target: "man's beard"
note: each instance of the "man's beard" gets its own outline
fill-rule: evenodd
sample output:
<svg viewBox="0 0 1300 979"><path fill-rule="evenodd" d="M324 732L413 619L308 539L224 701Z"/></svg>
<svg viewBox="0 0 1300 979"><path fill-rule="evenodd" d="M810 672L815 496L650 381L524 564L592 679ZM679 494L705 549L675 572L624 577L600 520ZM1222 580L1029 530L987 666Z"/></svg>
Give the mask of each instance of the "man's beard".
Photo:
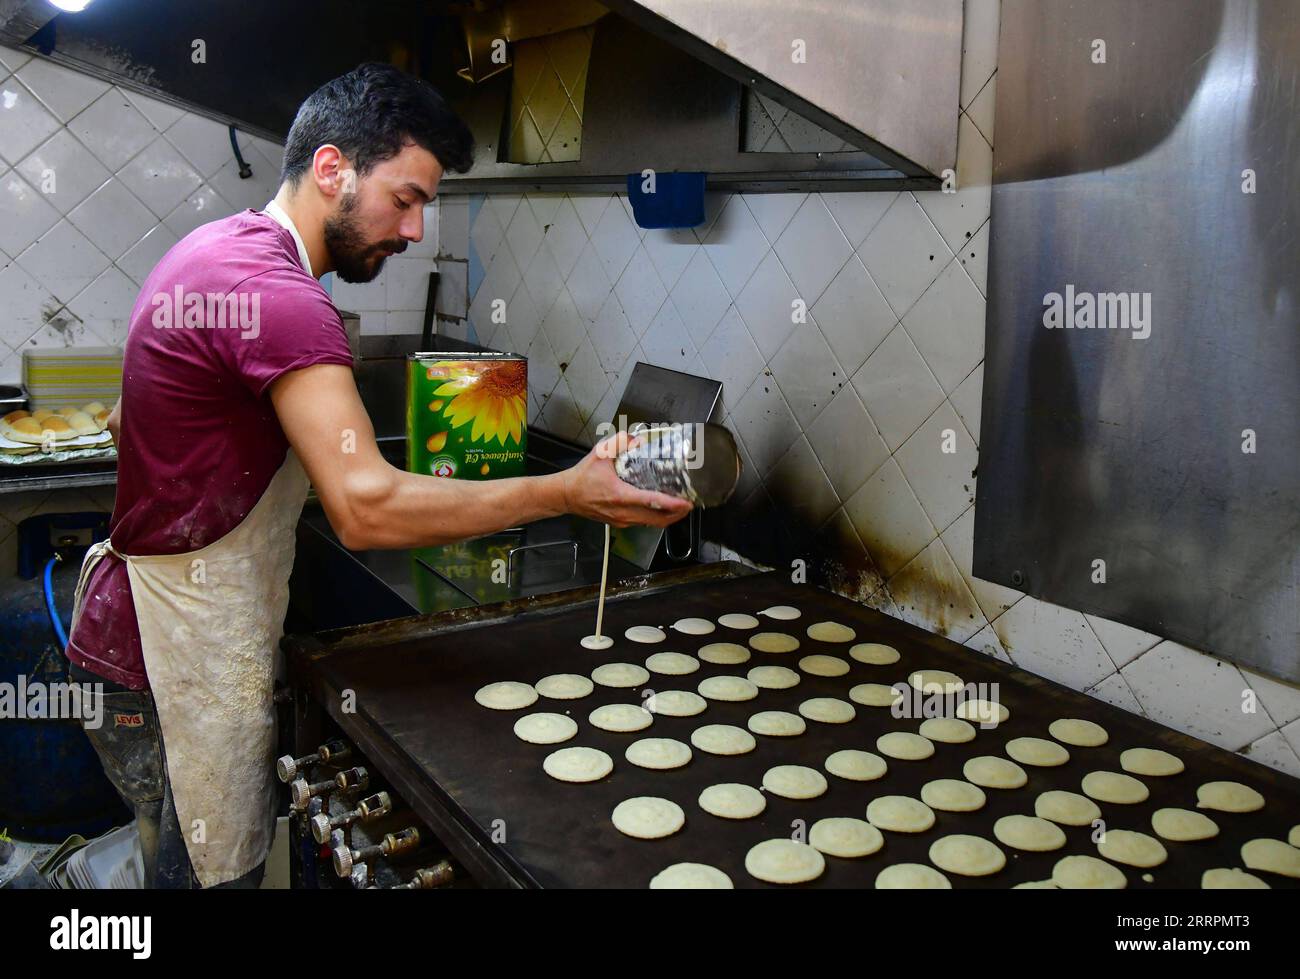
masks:
<svg viewBox="0 0 1300 979"><path fill-rule="evenodd" d="M354 195L346 195L336 214L326 218L324 225L324 242L335 270L341 280L351 283L363 283L372 281L381 272L386 257L375 258L381 251L403 252L407 246L404 240L387 240L368 244L354 216L356 201Z"/></svg>

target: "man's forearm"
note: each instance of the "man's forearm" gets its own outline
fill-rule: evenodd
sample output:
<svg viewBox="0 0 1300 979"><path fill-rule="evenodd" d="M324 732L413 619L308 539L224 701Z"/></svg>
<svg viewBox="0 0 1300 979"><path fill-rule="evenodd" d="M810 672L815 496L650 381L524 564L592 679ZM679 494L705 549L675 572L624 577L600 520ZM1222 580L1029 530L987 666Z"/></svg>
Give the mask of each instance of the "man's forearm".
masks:
<svg viewBox="0 0 1300 979"><path fill-rule="evenodd" d="M407 548L439 545L494 533L502 529L567 512L562 474L477 481L460 480L419 475L389 467L386 473L359 477L349 488L350 503L343 543L352 550Z"/></svg>
<svg viewBox="0 0 1300 979"><path fill-rule="evenodd" d="M120 433L121 401L120 396L106 419L106 427L110 433L115 446L120 446Z"/></svg>

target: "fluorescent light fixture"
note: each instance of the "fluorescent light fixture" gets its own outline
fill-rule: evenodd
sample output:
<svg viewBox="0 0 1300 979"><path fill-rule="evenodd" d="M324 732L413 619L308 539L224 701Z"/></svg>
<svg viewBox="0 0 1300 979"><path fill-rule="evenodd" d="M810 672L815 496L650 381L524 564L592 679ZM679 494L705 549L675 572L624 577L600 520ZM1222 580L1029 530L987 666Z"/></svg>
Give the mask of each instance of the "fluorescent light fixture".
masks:
<svg viewBox="0 0 1300 979"><path fill-rule="evenodd" d="M51 4L61 10L69 12L82 12L93 0L46 0Z"/></svg>

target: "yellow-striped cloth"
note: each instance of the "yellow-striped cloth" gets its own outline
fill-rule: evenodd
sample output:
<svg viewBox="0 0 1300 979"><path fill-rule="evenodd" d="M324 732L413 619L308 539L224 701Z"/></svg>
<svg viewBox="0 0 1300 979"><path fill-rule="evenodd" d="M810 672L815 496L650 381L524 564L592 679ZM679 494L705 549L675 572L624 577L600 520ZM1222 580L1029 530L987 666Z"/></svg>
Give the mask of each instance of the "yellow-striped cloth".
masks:
<svg viewBox="0 0 1300 979"><path fill-rule="evenodd" d="M87 403L98 401L111 408L120 395L122 380L122 349L114 347L58 348L28 349L23 351L23 380L28 393L30 411L45 408L52 410L67 406L80 407Z"/></svg>

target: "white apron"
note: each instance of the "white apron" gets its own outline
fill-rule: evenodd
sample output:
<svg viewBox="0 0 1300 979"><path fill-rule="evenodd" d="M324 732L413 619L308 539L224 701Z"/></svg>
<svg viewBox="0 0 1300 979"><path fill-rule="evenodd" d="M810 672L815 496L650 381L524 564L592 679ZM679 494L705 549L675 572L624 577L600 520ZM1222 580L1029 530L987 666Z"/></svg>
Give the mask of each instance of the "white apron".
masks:
<svg viewBox="0 0 1300 979"><path fill-rule="evenodd" d="M74 628L90 571L108 550L126 561L147 675L155 701L177 818L195 874L207 888L245 875L266 858L272 839L276 793L274 776L275 718L272 699L279 643L288 602L288 583L295 552L295 530L310 483L292 448L267 489L242 522L222 538L196 551L166 555L122 555L107 540L91 546L83 563L74 601Z"/></svg>
<svg viewBox="0 0 1300 979"><path fill-rule="evenodd" d="M276 794L274 778L275 720L272 697L296 543L296 528L309 488L308 478L291 447L270 485L243 521L220 539L197 551L167 555L122 555L107 540L91 546L83 563L74 600L74 629L89 571L109 550L126 562L145 664L163 738L166 765L179 824L195 874L204 888L242 877L265 859L272 840ZM272 200L264 211L292 234L301 266L313 275L306 245L286 212Z"/></svg>

